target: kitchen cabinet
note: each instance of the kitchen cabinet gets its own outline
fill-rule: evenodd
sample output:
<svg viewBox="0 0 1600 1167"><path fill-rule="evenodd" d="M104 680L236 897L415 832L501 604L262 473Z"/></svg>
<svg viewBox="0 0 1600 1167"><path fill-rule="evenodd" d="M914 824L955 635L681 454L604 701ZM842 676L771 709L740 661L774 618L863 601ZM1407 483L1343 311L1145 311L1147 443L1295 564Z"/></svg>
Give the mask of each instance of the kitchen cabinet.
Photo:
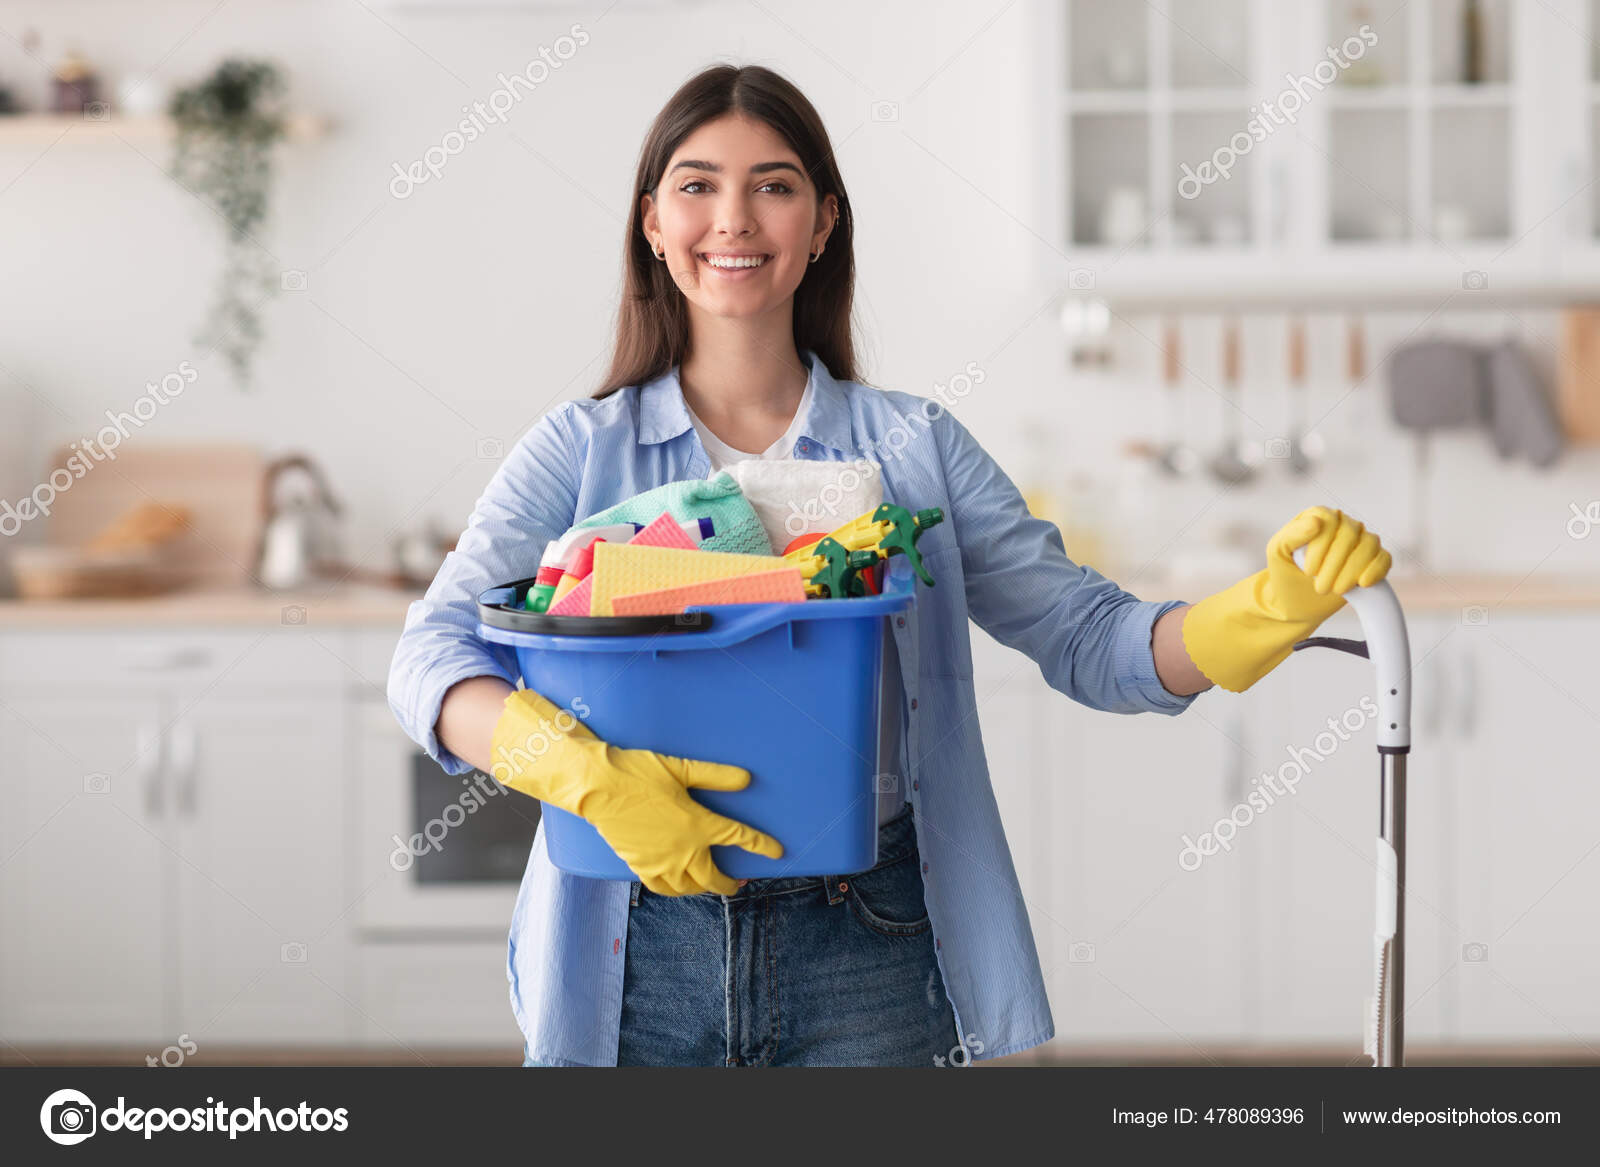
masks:
<svg viewBox="0 0 1600 1167"><path fill-rule="evenodd" d="M1458 778L1461 809L1460 865L1463 893L1461 945L1455 953L1463 1036L1492 1040L1514 1038L1581 1045L1590 1056L1600 1047L1600 1006L1593 989L1600 980L1600 930L1595 927L1600 894L1600 767L1594 760L1594 745L1600 734L1600 706L1593 677L1600 646L1600 617L1563 613L1513 613L1486 608L1483 621L1460 626L1446 647L1476 683L1463 697L1459 716L1469 748L1462 752Z"/></svg>
<svg viewBox="0 0 1600 1167"><path fill-rule="evenodd" d="M1600 147L1600 59L1592 47L1600 16L1596 0L1482 3L1476 27L1481 53L1470 53L1463 0L1326 0L1290 5L1261 0L1215 0L1131 6L1111 0L1063 0L1038 7L1033 62L1043 100L1036 109L1038 220L1052 247L1035 249L1048 284L1121 302L1197 297L1214 306L1219 292L1264 297L1276 286L1294 297L1424 296L1430 308L1444 295L1593 281L1600 225L1600 188L1593 183Z"/></svg>
<svg viewBox="0 0 1600 1167"><path fill-rule="evenodd" d="M165 908L170 892L171 821L166 815L160 777L159 702L145 697L117 697L90 691L67 703L5 692L0 723L0 801L4 838L0 863L0 1036L12 1044L40 1041L112 1043L153 1039L170 1025L175 927Z"/></svg>
<svg viewBox="0 0 1600 1167"><path fill-rule="evenodd" d="M1322 648L1298 652L1244 695L1211 690L1177 718L1108 715L1079 706L1045 686L1034 663L974 632L973 655L981 724L1000 809L1032 915L1061 1050L1136 1041L1200 1059L1222 1045L1288 1043L1340 1048L1360 1065L1364 1002L1372 993L1379 771L1372 719L1373 676L1367 660ZM1600 977L1600 932L1591 926L1600 897L1600 789L1590 757L1600 715L1590 674L1600 651L1600 614L1591 609L1465 608L1408 612L1413 665L1413 750L1408 767L1407 1030L1412 1046L1531 1041L1589 1052L1600 1043L1600 1009L1590 988ZM1232 844L1187 873L1176 864L1184 833L1195 839L1244 801L1264 774L1293 779L1297 756L1306 775L1238 830ZM1347 608L1319 629L1321 635L1361 638L1360 624Z"/></svg>
<svg viewBox="0 0 1600 1167"><path fill-rule="evenodd" d="M336 1045L351 1035L347 918L354 900L343 878L345 802L349 796L339 709L288 697L203 699L168 731L177 818L173 858L176 869L181 1025L196 1041L246 1043L270 1034L273 1040Z"/></svg>
<svg viewBox="0 0 1600 1167"><path fill-rule="evenodd" d="M0 688L8 765L0 779L11 859L0 866L0 1033L10 1042L169 1043L184 1031L198 1043L295 1040L337 1043L349 1034L346 937L339 918L350 905L342 883L345 785L343 711L327 694L338 692L339 661L292 629L249 633L182 630L160 636L9 635L0 649ZM83 661L103 661L95 686L83 691Z"/></svg>

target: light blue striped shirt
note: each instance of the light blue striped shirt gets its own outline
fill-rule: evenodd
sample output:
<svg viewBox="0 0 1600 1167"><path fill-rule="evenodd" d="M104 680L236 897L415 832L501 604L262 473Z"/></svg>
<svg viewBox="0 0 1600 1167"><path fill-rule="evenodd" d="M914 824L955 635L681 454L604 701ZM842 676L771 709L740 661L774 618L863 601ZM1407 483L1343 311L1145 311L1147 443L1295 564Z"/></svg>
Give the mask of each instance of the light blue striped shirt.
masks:
<svg viewBox="0 0 1600 1167"><path fill-rule="evenodd" d="M946 518L918 542L937 587L918 587L918 603L893 628L902 684L902 746L907 760L926 898L939 962L961 1034L981 1040L984 1060L1047 1042L1055 1031L1028 917L998 812L979 731L968 620L1035 661L1051 687L1092 708L1121 713L1180 713L1195 700L1167 692L1155 672L1150 638L1155 619L1183 601L1141 601L1092 569L1069 560L1057 527L1030 514L1016 486L959 421L938 400L836 380L808 349L812 402L794 456L814 460L872 459L882 465L883 499L912 508L942 507ZM475 597L485 589L534 575L544 546L578 520L654 486L707 475L710 461L688 415L675 368L641 387L627 387L606 398L565 401L531 427L504 459L425 596L412 604L391 666L387 698L402 727L452 775L472 768L440 745L433 731L444 694L456 681L482 674L518 680L512 649L478 640ZM535 1060L564 1065L615 1065L617 1056L630 885L566 875L547 859L542 825L534 842L511 922L507 964L512 1008Z"/></svg>

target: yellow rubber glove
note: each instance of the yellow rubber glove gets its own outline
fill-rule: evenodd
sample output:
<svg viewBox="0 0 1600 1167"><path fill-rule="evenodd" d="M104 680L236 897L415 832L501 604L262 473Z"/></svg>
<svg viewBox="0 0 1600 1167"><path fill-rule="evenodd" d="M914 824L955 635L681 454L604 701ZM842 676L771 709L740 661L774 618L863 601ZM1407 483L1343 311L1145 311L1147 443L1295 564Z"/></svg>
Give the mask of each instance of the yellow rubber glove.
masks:
<svg viewBox="0 0 1600 1167"><path fill-rule="evenodd" d="M524 689L508 695L492 736L492 776L503 785L586 819L652 893L675 896L712 892L734 895L740 885L715 867L709 848L713 845L737 846L769 858L782 858L783 848L774 838L711 811L689 797L688 787L736 792L750 782L749 771L731 765L678 758L641 749L621 749L603 742L568 710L559 709L537 693Z"/></svg>
<svg viewBox="0 0 1600 1167"><path fill-rule="evenodd" d="M1267 568L1203 600L1186 611L1181 634L1190 659L1210 681L1230 691L1242 693L1291 654L1293 644L1306 637L1346 603L1342 594L1355 586L1370 586L1385 578L1393 557L1380 545L1377 535L1349 516L1324 506L1306 509L1278 531L1267 544ZM1293 560L1294 549L1307 546L1304 571Z"/></svg>

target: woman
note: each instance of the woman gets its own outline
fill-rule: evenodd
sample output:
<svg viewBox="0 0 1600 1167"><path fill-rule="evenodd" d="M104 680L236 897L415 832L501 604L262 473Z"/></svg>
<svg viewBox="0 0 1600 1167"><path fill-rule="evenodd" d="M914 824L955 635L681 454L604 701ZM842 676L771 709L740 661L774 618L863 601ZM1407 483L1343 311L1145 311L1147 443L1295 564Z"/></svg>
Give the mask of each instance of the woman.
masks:
<svg viewBox="0 0 1600 1167"><path fill-rule="evenodd" d="M451 775L482 768L510 787L584 815L641 878L634 884L577 878L553 868L537 835L512 921L507 975L529 1065L690 1064L950 1064L1009 1054L1049 1040L1054 1031L1027 916L999 819L978 732L967 621L1033 658L1052 687L1098 710L1179 714L1211 683L1243 691L1344 602L1342 592L1386 575L1390 556L1361 524L1325 507L1302 512L1270 541L1267 568L1199 604L1141 601L1067 556L1057 527L1031 516L1012 482L940 402L861 384L852 349L853 227L849 200L818 114L792 85L766 69L720 66L692 78L661 110L641 150L625 252L625 290L611 370L593 399L564 402L538 422L507 456L425 598L412 605L390 674L390 704L403 726ZM720 843L780 857L783 842L705 810L686 787L742 788L750 775L737 767L607 747L574 715L515 685L515 657L474 637L476 594L533 573L545 544L577 521L655 485L702 476L730 457L879 461L884 498L913 508L941 506L947 518L919 543L937 584L894 627L887 662L878 864L868 872L735 882L716 869L709 848ZM1308 544L1305 573L1290 557Z"/></svg>

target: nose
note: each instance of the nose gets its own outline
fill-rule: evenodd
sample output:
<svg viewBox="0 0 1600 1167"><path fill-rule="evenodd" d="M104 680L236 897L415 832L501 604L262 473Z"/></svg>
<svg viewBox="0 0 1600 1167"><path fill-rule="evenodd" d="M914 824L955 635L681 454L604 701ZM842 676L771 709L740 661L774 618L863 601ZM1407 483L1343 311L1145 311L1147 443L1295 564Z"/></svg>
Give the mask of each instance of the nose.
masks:
<svg viewBox="0 0 1600 1167"><path fill-rule="evenodd" d="M716 216L716 229L720 235L738 237L750 235L759 224L754 214L752 205L747 195L740 191L731 191L719 199Z"/></svg>

